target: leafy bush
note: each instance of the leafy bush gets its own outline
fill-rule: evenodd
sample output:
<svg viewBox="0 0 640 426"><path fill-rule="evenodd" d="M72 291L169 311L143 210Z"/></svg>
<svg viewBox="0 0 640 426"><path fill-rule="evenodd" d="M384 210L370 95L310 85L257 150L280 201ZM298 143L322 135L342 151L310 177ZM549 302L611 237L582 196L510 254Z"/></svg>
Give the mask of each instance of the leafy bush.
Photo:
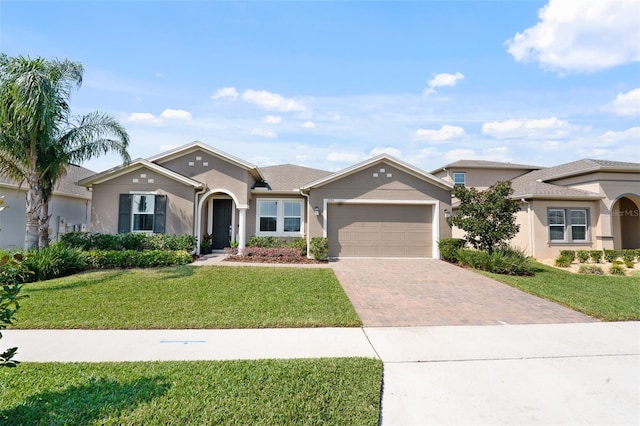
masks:
<svg viewBox="0 0 640 426"><path fill-rule="evenodd" d="M313 257L318 260L324 261L328 260L328 251L329 253L328 239L323 237L312 237L310 244L310 251Z"/></svg>
<svg viewBox="0 0 640 426"><path fill-rule="evenodd" d="M635 264L634 261L625 261L624 263L626 267L631 269L634 268Z"/></svg>
<svg viewBox="0 0 640 426"><path fill-rule="evenodd" d="M41 281L71 275L89 269L91 265L86 253L81 250L74 248L70 248L63 244L55 243L38 251L30 251L24 258L24 267L33 273L25 277L29 281Z"/></svg>
<svg viewBox="0 0 640 426"><path fill-rule="evenodd" d="M604 250L604 257L607 262L614 262L619 256L619 252L616 250L612 250L606 249L608 250Z"/></svg>
<svg viewBox="0 0 640 426"><path fill-rule="evenodd" d="M622 276L626 275L623 267L622 264L614 264L610 267L609 272L612 275L614 275Z"/></svg>
<svg viewBox="0 0 640 426"><path fill-rule="evenodd" d="M603 251L601 250L591 250L589 252L591 260L595 263L601 263L603 255Z"/></svg>
<svg viewBox="0 0 640 426"><path fill-rule="evenodd" d="M525 275L533 275L534 271L534 267L530 259L521 251L510 248L497 250L490 254L484 251L462 248L457 251L456 256L458 259L459 263L470 266L474 268L500 274L524 276Z"/></svg>
<svg viewBox="0 0 640 426"><path fill-rule="evenodd" d="M600 275L604 275L604 272L600 266L594 265L580 265L578 272L582 274Z"/></svg>
<svg viewBox="0 0 640 426"><path fill-rule="evenodd" d="M19 252L10 256L5 254L0 260L0 330L5 329L9 325L14 324L16 314L20 307L19 301L29 296L19 294L22 288L22 283L29 274L24 266L23 257ZM12 359L17 352L18 347L14 347L0 353L0 367L15 367L19 362ZM0 332L0 339L3 337Z"/></svg>
<svg viewBox="0 0 640 426"><path fill-rule="evenodd" d="M269 248L263 247L245 247L242 253L243 256L254 257L260 257L275 258L279 257L288 258L301 258L301 251L297 248L287 248L273 247Z"/></svg>
<svg viewBox="0 0 640 426"><path fill-rule="evenodd" d="M635 251L635 255L637 260L640 261L640 248L633 250Z"/></svg>
<svg viewBox="0 0 640 426"><path fill-rule="evenodd" d="M108 234L75 232L65 234L61 236L61 242L69 247L85 250L145 250L149 249L154 250L183 250L189 252L195 250L196 240L192 235L177 235L136 233Z"/></svg>
<svg viewBox="0 0 640 426"><path fill-rule="evenodd" d="M580 263L585 263L589 260L590 256L590 255L589 251L585 250L578 250L576 253L578 259Z"/></svg>
<svg viewBox="0 0 640 426"><path fill-rule="evenodd" d="M101 250L94 250L87 253L94 268L100 269L121 268L132 268L136 267L140 268L179 265L183 265L192 262L192 256L187 252L183 250L170 251L166 250L111 250L107 251Z"/></svg>
<svg viewBox="0 0 640 426"><path fill-rule="evenodd" d="M277 237L269 236L251 236L246 245L248 247L277 248L296 248L300 250L302 256L307 256L307 247L306 238Z"/></svg>
<svg viewBox="0 0 640 426"><path fill-rule="evenodd" d="M465 246L465 240L457 238L446 238L438 241L438 246L440 253L442 259L449 262L456 263L458 260L456 256L457 251Z"/></svg>
<svg viewBox="0 0 640 426"><path fill-rule="evenodd" d="M635 251L632 249L624 249L626 250L622 250L621 256L622 254L622 259L626 262L633 262L636 256Z"/></svg>
<svg viewBox="0 0 640 426"><path fill-rule="evenodd" d="M559 256L563 256L570 259L570 262L572 262L575 260L576 256L576 251L572 250L561 250L559 254L561 255Z"/></svg>
<svg viewBox="0 0 640 426"><path fill-rule="evenodd" d="M567 256L561 254L560 256L556 258L554 262L555 266L561 267L565 268L570 266L572 262L572 259Z"/></svg>

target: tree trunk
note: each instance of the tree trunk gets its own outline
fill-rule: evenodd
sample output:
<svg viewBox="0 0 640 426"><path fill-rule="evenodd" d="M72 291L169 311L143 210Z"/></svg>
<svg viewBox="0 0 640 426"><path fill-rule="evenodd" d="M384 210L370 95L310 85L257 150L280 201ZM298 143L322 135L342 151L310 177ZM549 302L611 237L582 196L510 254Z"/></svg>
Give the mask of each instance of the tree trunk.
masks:
<svg viewBox="0 0 640 426"><path fill-rule="evenodd" d="M48 247L49 243L49 224L50 216L48 210L49 205L49 201L45 199L42 199L42 203L40 211L39 224L39 240L38 244L40 249Z"/></svg>
<svg viewBox="0 0 640 426"><path fill-rule="evenodd" d="M39 238L40 216L42 204L42 200L38 191L31 185L31 179L29 179L27 183L26 196L26 225L24 247L25 250L38 249L39 245Z"/></svg>

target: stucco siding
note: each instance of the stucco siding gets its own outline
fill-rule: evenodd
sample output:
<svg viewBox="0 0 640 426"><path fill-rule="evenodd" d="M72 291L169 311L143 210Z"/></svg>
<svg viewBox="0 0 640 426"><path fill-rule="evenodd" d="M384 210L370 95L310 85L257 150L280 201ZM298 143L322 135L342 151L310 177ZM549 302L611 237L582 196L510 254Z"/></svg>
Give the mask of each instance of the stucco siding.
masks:
<svg viewBox="0 0 640 426"><path fill-rule="evenodd" d="M94 184L92 188L93 196L91 228L92 232L116 234L118 230L118 200L119 194L127 194L133 192L150 192L167 196L166 223L166 234L193 234L194 189L143 167L99 184Z"/></svg>
<svg viewBox="0 0 640 426"><path fill-rule="evenodd" d="M486 189L500 181L509 181L530 171L529 170L511 169L497 169L454 168L436 173L435 176L447 181L453 183L453 173L460 173L464 172L466 175L466 181L465 186L470 187L474 187L480 190Z"/></svg>

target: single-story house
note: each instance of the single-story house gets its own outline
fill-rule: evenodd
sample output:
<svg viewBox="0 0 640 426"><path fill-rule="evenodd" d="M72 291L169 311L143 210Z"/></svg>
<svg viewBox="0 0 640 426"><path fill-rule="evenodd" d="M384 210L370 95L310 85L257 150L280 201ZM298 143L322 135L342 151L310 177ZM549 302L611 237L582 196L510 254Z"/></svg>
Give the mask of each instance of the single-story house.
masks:
<svg viewBox="0 0 640 426"><path fill-rule="evenodd" d="M83 167L73 165L68 167L65 175L58 181L49 204L49 212L51 216L49 224L49 233L51 241L57 241L62 234L74 231L86 231L90 222L91 202L92 194L88 189L77 184L79 180L95 174L95 172ZM10 207L0 212L0 247L7 249L24 247L26 223L26 207L25 186L21 187L14 181L0 174L0 195L4 196L4 205Z"/></svg>
<svg viewBox="0 0 640 426"><path fill-rule="evenodd" d="M235 241L242 250L250 236L303 237L328 237L330 257L440 257L436 241L451 236L451 229L444 218L444 212L451 210L451 191L453 184L397 159L384 154L334 173L300 166L284 165L261 168L198 141L146 159L139 159L80 180L78 184L91 189L92 195L90 231L104 233L129 232L151 232L175 234L191 234L200 240L212 238L213 249L222 249Z"/></svg>
<svg viewBox="0 0 640 426"><path fill-rule="evenodd" d="M512 245L523 249L531 256L542 259L556 257L561 249L584 250L640 248L640 163L585 159L546 168L526 165L474 160L464 160L452 163L430 172L434 175L455 185L464 185L485 189L499 181L511 180L514 191L512 198L522 203L522 209L517 215L517 222L520 226L520 231L512 241ZM452 234L457 237L464 235L462 230L454 229ZM454 213L458 204L454 198L452 205Z"/></svg>

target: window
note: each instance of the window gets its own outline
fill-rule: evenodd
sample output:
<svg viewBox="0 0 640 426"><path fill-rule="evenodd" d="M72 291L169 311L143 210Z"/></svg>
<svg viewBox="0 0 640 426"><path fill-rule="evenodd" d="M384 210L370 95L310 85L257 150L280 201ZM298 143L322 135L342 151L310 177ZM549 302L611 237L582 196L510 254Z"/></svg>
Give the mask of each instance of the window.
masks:
<svg viewBox="0 0 640 426"><path fill-rule="evenodd" d="M136 232L165 233L166 201L166 196L146 193L135 193L133 194L120 194L119 200L118 221L118 233Z"/></svg>
<svg viewBox="0 0 640 426"><path fill-rule="evenodd" d="M588 209L548 209L549 240L552 242L583 242L588 241Z"/></svg>
<svg viewBox="0 0 640 426"><path fill-rule="evenodd" d="M300 235L303 231L303 201L299 200L262 199L258 201L257 234L268 235L288 235L295 234Z"/></svg>
<svg viewBox="0 0 640 426"><path fill-rule="evenodd" d="M466 172L454 172L453 175L453 181L455 186L459 186L467 184L466 183Z"/></svg>

